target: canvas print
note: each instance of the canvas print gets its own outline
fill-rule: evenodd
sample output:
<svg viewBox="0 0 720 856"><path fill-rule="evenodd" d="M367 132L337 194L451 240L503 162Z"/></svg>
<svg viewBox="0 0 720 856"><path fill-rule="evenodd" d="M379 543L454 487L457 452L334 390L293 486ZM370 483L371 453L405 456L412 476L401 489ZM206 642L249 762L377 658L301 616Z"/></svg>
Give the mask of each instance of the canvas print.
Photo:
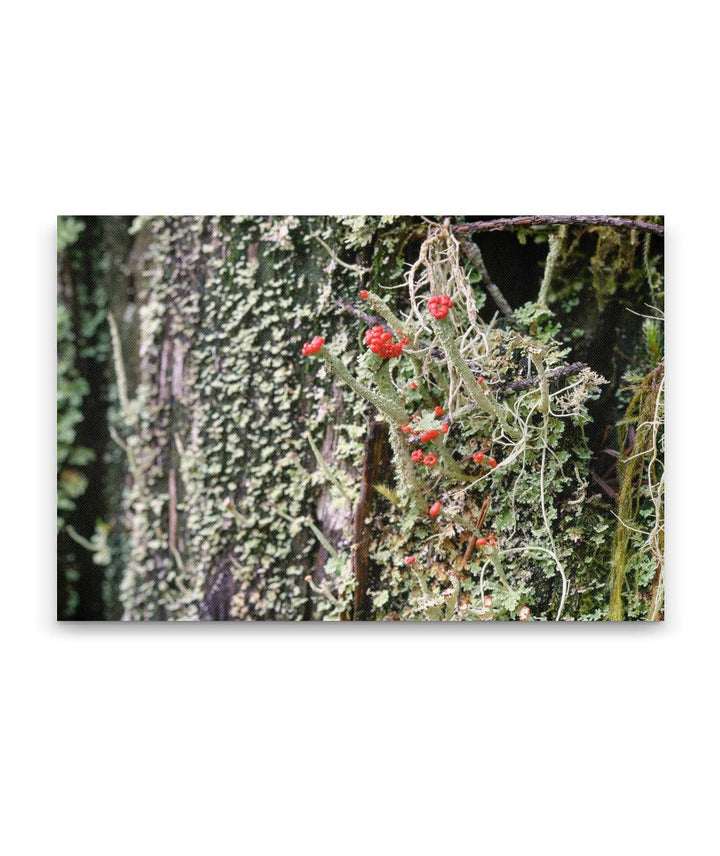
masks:
<svg viewBox="0 0 720 856"><path fill-rule="evenodd" d="M72 213L57 218L57 607L60 620L186 621L543 622L658 621L664 617L664 224L658 215L93 216Z"/></svg>

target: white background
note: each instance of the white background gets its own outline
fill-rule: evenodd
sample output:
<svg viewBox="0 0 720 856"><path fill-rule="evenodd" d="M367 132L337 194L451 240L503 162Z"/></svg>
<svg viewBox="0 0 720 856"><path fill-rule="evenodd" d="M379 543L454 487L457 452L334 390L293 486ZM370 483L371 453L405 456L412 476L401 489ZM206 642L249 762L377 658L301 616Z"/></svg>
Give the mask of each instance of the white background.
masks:
<svg viewBox="0 0 720 856"><path fill-rule="evenodd" d="M2 687L3 850L10 854L372 853L525 852L562 854L709 853L717 846L717 556L718 246L717 23L701 2L365 3L76 2L9 5L3 12L2 313ZM668 621L654 626L487 626L57 625L54 620L54 233L56 213L663 213L667 216L668 342Z"/></svg>

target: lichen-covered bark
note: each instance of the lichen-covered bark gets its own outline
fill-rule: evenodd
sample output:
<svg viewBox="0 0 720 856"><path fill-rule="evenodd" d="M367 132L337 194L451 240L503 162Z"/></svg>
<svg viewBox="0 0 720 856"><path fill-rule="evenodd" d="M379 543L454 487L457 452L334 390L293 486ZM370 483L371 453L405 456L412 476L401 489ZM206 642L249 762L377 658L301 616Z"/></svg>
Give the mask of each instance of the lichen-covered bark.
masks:
<svg viewBox="0 0 720 856"><path fill-rule="evenodd" d="M643 376L662 360L662 330L628 310L662 305L661 236L594 222L565 224L566 233L539 229L465 236L454 260L425 258L428 290L433 276L449 276L462 298L461 329L418 317L408 292L408 266L421 263L429 224L413 217L254 217L94 218L82 241L76 234L61 252L59 305L81 310L59 317L60 386L69 396L63 424L80 424L90 452L80 451L70 425L58 486L92 483L59 528L59 601L63 617L77 617L78 567L95 588L81 615L136 620L509 618L529 602L536 617L608 618L613 540L626 537L615 516L621 487L606 448L631 457L634 428L616 428L633 417L627 383L634 371ZM632 555L615 575L614 618L662 617L662 530L655 531L652 549L633 536ZM413 469L399 421L428 418L448 397L480 408L463 413L437 448L438 470ZM361 356L366 326L399 327L414 316L416 356L399 361L392 373ZM506 462L476 489L470 455L499 432ZM503 533L503 559L482 560L471 550L480 525ZM654 495L634 495L634 514L652 517L661 502L661 470ZM331 343L316 359L301 358L301 345L318 334ZM508 423L505 413L522 399L538 409L525 426L521 408ZM448 514L432 522L425 511L442 494ZM469 327L479 336L475 357L467 347ZM590 367L609 381L595 400L596 380ZM572 419L557 419L553 402L566 409ZM410 552L421 557L413 568L404 566ZM494 605L489 616L481 605L488 594ZM474 385L481 368L491 382Z"/></svg>
<svg viewBox="0 0 720 856"><path fill-rule="evenodd" d="M365 409L349 393L330 393L330 379L318 385L298 356L308 330L341 329L333 299L356 290L355 276L334 274L329 254L306 236L324 227L321 219L269 218L156 218L144 228L151 234L140 285L139 384L118 423L134 459L125 517L132 548L123 584L124 617L147 619L304 618L316 614L304 577L313 570L318 550L324 549L301 519L317 516L316 465L305 435L308 431L325 453L354 473L362 461L357 426ZM325 525L329 538L347 541L347 529ZM327 498L321 502L320 516L330 523Z"/></svg>

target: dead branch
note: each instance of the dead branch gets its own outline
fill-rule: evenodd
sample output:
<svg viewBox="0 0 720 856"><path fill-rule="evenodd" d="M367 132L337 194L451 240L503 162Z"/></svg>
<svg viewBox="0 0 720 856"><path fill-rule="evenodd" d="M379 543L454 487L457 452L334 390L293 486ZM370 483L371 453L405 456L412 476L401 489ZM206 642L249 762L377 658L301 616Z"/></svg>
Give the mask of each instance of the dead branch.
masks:
<svg viewBox="0 0 720 856"><path fill-rule="evenodd" d="M513 312L508 302L497 285L492 281L483 259L482 254L478 246L464 234L461 234L457 237L463 252L471 264L475 268L482 278L484 287L495 303L502 314L509 318L513 318Z"/></svg>
<svg viewBox="0 0 720 856"><path fill-rule="evenodd" d="M632 228L650 232L659 235L664 235L664 225L653 223L646 221L623 217L572 215L541 215L535 216L525 215L514 217L498 218L493 220L479 221L455 225L451 228L455 234L467 234L485 231L505 231L525 226L571 225L578 224L596 226L607 226L621 228Z"/></svg>

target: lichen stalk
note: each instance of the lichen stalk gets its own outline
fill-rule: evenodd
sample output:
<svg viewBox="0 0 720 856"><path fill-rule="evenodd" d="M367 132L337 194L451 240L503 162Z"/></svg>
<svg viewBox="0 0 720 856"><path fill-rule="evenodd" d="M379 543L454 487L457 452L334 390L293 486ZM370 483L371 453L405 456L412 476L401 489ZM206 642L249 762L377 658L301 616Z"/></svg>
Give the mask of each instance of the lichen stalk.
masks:
<svg viewBox="0 0 720 856"><path fill-rule="evenodd" d="M491 396L486 394L478 383L477 378L461 355L454 339L454 328L450 319L433 319L433 327L452 367L456 370L463 382L467 393L484 412L498 420L508 435L518 438L521 434L508 423L506 412Z"/></svg>
<svg viewBox="0 0 720 856"><path fill-rule="evenodd" d="M417 479L414 468L410 459L408 446L404 434L394 425L390 425L389 437L393 454L399 486L410 501L421 513L427 513L428 505Z"/></svg>
<svg viewBox="0 0 720 856"><path fill-rule="evenodd" d="M359 395L376 406L379 411L392 423L400 424L407 421L408 415L404 409L384 395L377 393L354 377L342 361L329 352L327 348L323 347L321 354L331 371Z"/></svg>

